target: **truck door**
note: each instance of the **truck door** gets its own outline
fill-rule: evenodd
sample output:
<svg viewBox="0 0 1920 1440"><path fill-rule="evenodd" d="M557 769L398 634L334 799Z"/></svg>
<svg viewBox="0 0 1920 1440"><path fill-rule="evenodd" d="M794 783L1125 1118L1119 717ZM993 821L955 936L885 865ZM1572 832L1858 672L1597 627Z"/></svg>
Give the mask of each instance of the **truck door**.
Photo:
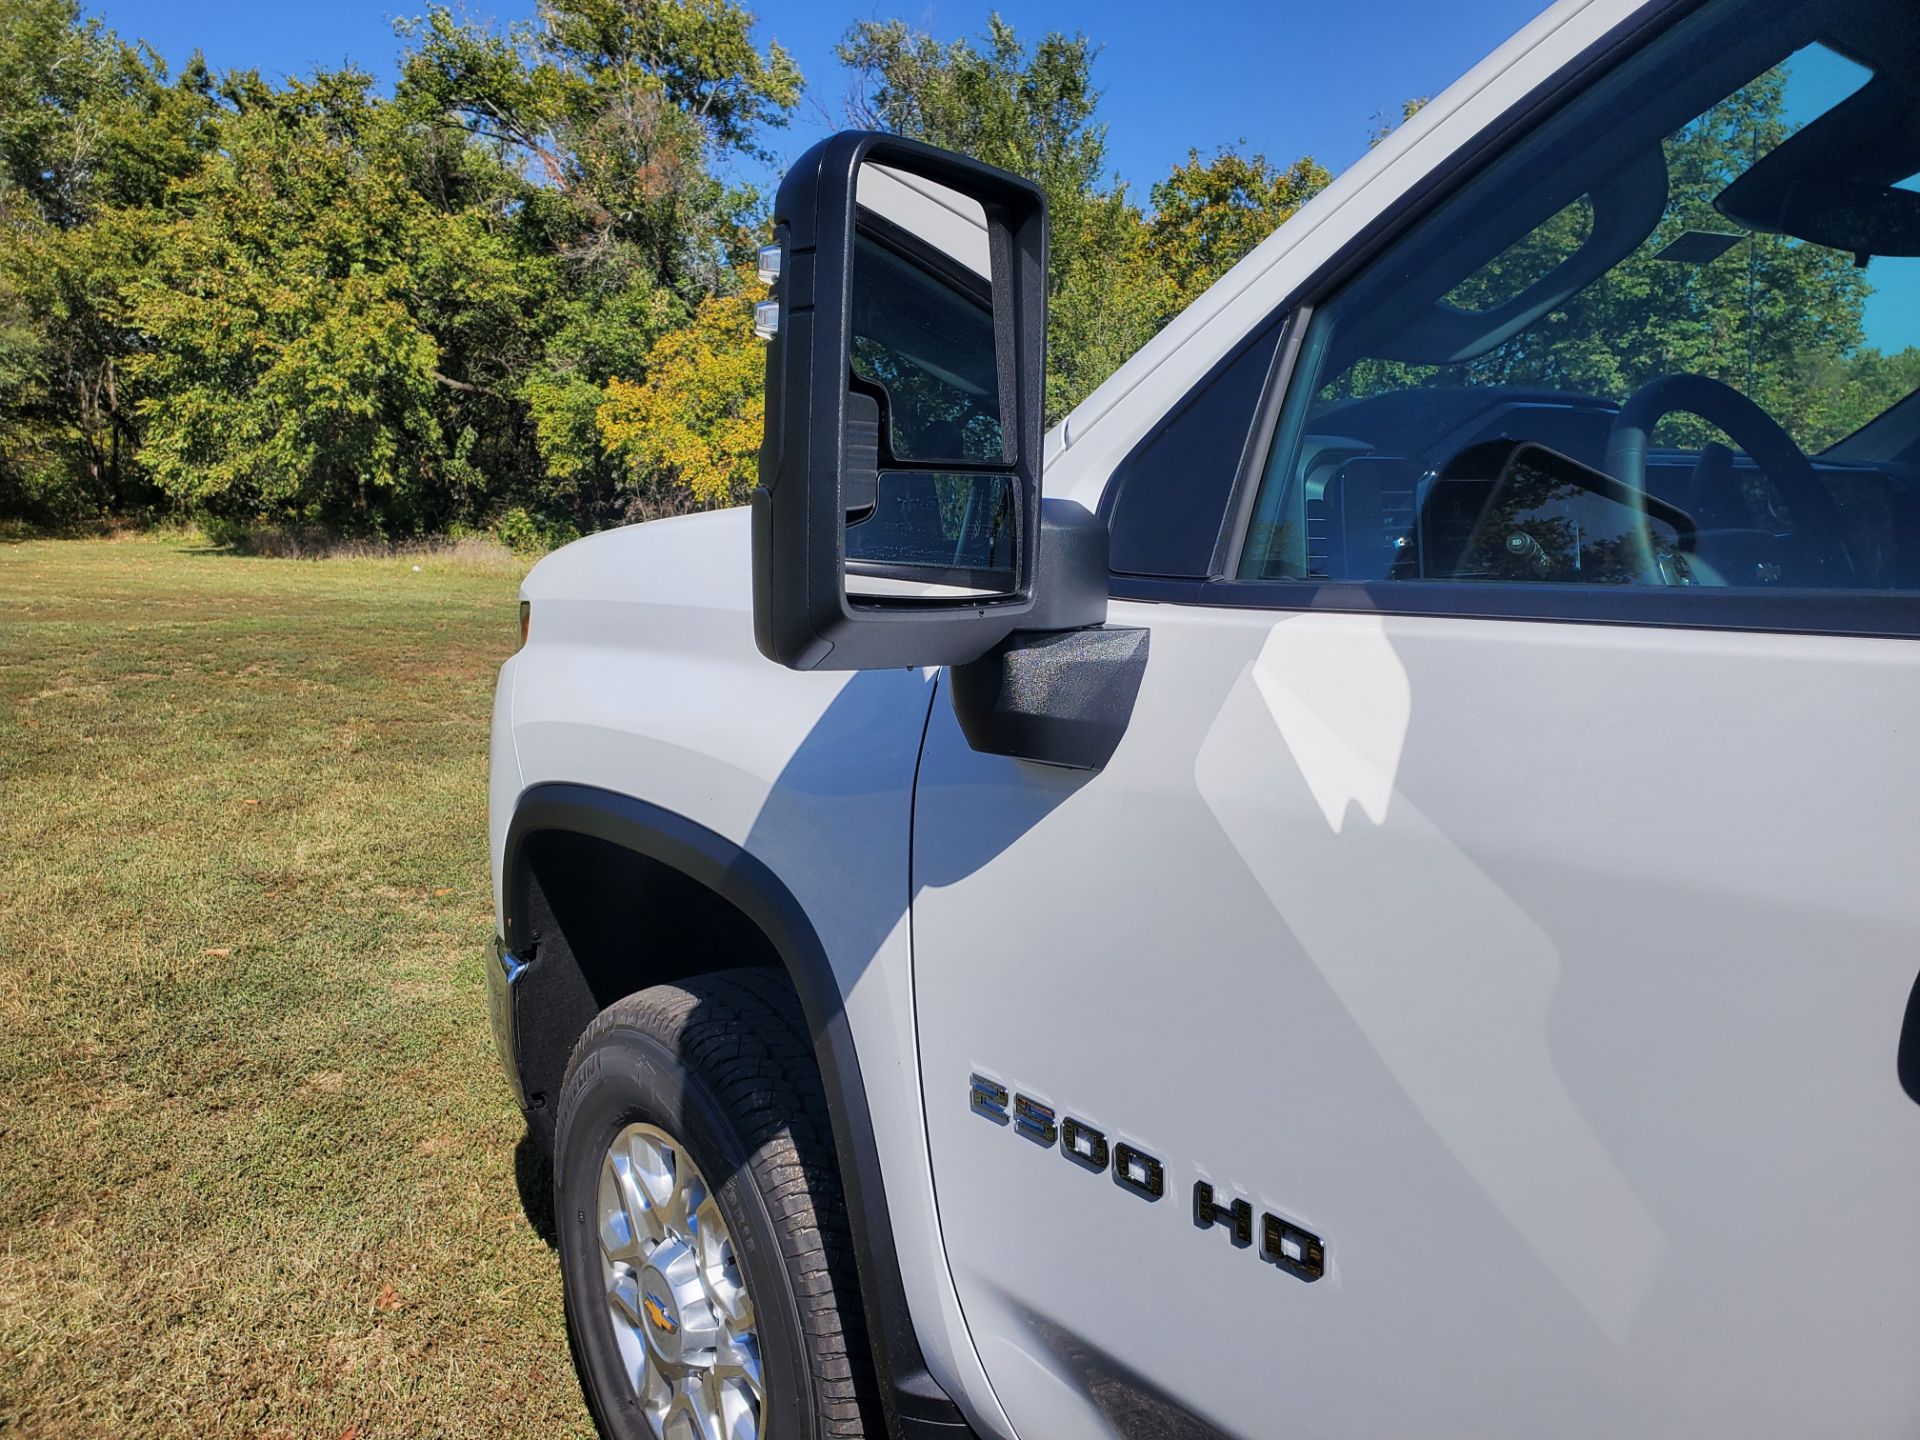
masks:
<svg viewBox="0 0 1920 1440"><path fill-rule="evenodd" d="M1859 269L1903 201L1791 227L1773 203L1849 154L1843 136L1915 84L1920 23L1877 5L1762 6L1706 5L1504 140L1500 154L1330 285L1244 327L1247 338L1143 440L1106 485L1116 570L1111 623L1151 628L1149 665L1125 739L1098 774L974 753L937 698L918 777L913 846L914 1007L939 1220L962 1308L999 1402L1022 1436L1910 1436L1920 1429L1920 1105L1900 1056L1919 964L1920 442L1913 377L1871 379L1862 335L1920 338L1895 241Z"/></svg>

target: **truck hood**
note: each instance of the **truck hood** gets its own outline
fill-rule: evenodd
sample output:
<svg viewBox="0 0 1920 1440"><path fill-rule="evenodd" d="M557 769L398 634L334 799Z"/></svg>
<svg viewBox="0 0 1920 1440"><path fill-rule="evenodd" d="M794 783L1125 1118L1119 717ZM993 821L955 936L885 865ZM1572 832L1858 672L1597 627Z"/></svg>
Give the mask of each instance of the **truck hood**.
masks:
<svg viewBox="0 0 1920 1440"><path fill-rule="evenodd" d="M659 598L670 597L679 606L747 612L751 607L749 509L738 507L620 527L592 534L546 556L535 565L522 583L521 597L537 604L544 600L627 602L640 593Z"/></svg>

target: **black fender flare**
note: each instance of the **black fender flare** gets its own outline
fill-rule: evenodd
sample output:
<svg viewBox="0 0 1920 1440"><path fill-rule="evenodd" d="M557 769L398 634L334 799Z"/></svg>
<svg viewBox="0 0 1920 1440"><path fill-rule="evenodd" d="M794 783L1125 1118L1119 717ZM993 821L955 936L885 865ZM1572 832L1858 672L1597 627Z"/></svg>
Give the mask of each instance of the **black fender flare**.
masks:
<svg viewBox="0 0 1920 1440"><path fill-rule="evenodd" d="M784 965L806 1017L829 1106L873 1356L890 1433L906 1440L936 1436L957 1440L974 1434L953 1402L929 1373L910 1316L865 1092L839 985L813 923L786 885L765 863L733 842L693 820L643 800L595 787L569 783L541 783L522 791L510 822L502 862L503 930L507 948L519 956L533 953L537 938L531 931L526 840L539 832L566 831L605 841L672 868L735 906L762 931Z"/></svg>

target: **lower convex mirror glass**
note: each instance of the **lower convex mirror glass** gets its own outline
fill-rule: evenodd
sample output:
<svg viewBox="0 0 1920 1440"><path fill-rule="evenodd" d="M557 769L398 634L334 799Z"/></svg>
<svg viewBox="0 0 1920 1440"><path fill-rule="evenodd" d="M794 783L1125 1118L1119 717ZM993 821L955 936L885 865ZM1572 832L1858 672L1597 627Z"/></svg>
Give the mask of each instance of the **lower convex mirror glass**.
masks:
<svg viewBox="0 0 1920 1440"><path fill-rule="evenodd" d="M846 533L848 594L866 597L944 592L972 596L1004 595L1016 589L1020 514L1017 479L1005 474L973 474L933 471L884 470L878 475L874 504L863 512L849 513Z"/></svg>

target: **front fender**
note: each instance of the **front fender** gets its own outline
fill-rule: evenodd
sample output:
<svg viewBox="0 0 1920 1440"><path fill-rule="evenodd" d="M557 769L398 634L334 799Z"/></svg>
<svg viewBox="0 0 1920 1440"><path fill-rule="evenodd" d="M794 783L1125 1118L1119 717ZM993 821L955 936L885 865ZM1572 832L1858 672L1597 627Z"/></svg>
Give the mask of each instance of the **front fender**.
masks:
<svg viewBox="0 0 1920 1440"><path fill-rule="evenodd" d="M794 976L834 1098L835 1124L861 1257L876 1336L886 1336L901 1418L940 1416L939 1389L956 1397L977 1429L1008 1435L965 1327L945 1264L934 1200L917 1061L908 916L913 775L937 681L923 670L801 675L765 661L752 643L745 511L688 517L595 536L548 557L527 580L532 637L512 663L511 739L522 791L499 845L501 914L511 940L525 916L509 857L533 820L618 830L646 853L707 878L762 926Z"/></svg>

